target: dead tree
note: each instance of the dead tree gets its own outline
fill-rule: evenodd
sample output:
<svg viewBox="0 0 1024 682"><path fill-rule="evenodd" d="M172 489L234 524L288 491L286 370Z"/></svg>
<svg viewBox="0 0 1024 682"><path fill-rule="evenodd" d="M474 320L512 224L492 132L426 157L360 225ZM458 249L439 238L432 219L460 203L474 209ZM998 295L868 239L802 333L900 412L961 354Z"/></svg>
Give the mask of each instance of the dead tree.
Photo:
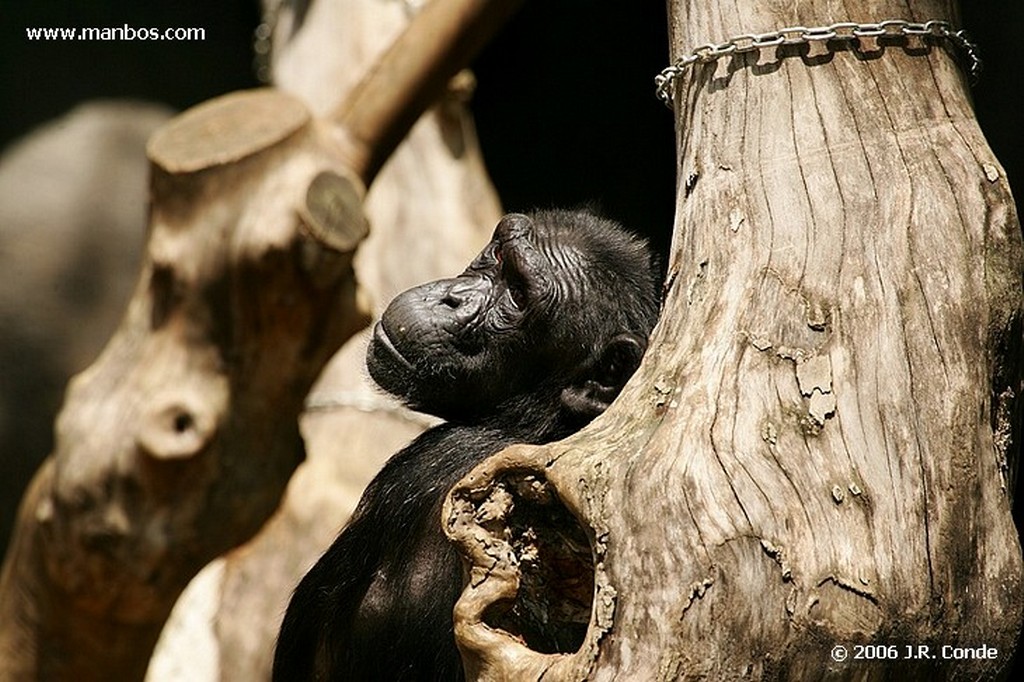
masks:
<svg viewBox="0 0 1024 682"><path fill-rule="evenodd" d="M253 540L209 565L187 588L171 615L154 656L147 680L155 681L187 679L191 682L268 679L274 646L281 619L295 585L335 537L356 504L363 489L386 459L420 433L429 421L384 398L368 378L365 367L366 333L359 333L342 346L311 391L308 410L299 419L308 457L292 477L280 508ZM354 257L359 283L368 292L377 315L396 294L412 286L460 271L488 240L501 209L487 176L466 104L473 81L465 71L452 80L439 102L420 119L385 165L366 194L365 209L373 229ZM378 0L336 0L312 3L300 26L286 8L274 15L273 78L276 86L301 97L320 116L329 116L357 85L360 76L402 31L413 14L401 3L383 3Z"/></svg>
<svg viewBox="0 0 1024 682"><path fill-rule="evenodd" d="M890 19L957 23L955 7L945 0L773 3L668 3L674 59L710 42L668 85L676 115L679 168L677 219L663 314L644 364L612 409L579 435L546 447L513 447L483 464L450 493L446 526L471 562L470 583L456 608L456 636L473 679L876 679L987 678L1005 670L1014 651L1022 620L1022 553L1010 515L1010 471L1019 446L1022 334L1022 244L1009 187L974 118L965 74L956 61L963 44L940 25L869 26ZM538 617L580 618L587 634L561 652L533 652L518 638L517 622ZM727 38L797 26L811 28L849 21L863 24L839 27L835 36L796 29L757 49L749 35L722 46Z"/></svg>
<svg viewBox="0 0 1024 682"><path fill-rule="evenodd" d="M402 137L445 84L517 5L516 1L439 0L426 7L328 121L315 119L298 98L271 90L236 93L199 106L177 118L150 141L152 207L149 239L139 282L122 323L99 359L72 382L57 424L57 446L24 496L15 537L0 576L0 677L7 679L141 679L164 621L185 585L207 562L253 536L274 511L303 452L297 418L311 385L338 345L368 323L367 304L356 285L351 258L367 231L361 203L365 190Z"/></svg>
<svg viewBox="0 0 1024 682"><path fill-rule="evenodd" d="M361 214L343 210L359 203L342 163L323 151L322 139L304 106L294 98L268 91L231 95L184 114L150 140L153 205L146 257L137 288L120 327L98 360L71 383L57 426L57 446L24 497L14 541L0 582L0 676L12 679L140 679L166 615L189 579L209 560L255 532L275 508L293 469L304 457L296 418L307 390L337 345L367 323L351 270L352 251L365 232Z"/></svg>

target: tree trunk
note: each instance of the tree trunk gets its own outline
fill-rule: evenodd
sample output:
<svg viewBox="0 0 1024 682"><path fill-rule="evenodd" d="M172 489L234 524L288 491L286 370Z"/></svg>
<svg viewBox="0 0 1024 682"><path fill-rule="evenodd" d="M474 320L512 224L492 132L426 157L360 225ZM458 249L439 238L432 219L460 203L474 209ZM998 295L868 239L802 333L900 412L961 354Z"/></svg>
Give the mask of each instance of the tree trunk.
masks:
<svg viewBox="0 0 1024 682"><path fill-rule="evenodd" d="M292 478L280 508L256 537L239 549L212 563L189 585L168 621L148 674L149 682L269 679L274 644L287 603L296 584L337 535L356 504L363 489L383 463L430 424L432 419L406 411L375 388L365 371L366 332L344 343L312 390L301 424L308 457ZM358 281L372 302L376 317L396 294L417 284L461 271L487 241L500 213L499 201L485 171L461 86L471 82L467 74L456 78L451 90L414 127L383 168L367 193L365 209L373 229L354 259ZM403 29L410 17L401 4L372 0L337 0L313 3L299 28L290 14L279 14L272 55L274 84L302 98L316 115L325 116L336 109L367 68Z"/></svg>
<svg viewBox="0 0 1024 682"><path fill-rule="evenodd" d="M0 679L140 679L164 621L180 591L206 562L254 534L277 506L289 477L304 455L296 420L306 392L338 345L365 325L368 318L354 279L351 256L365 232L356 184L304 106L294 97L266 90L227 95L180 115L149 140L152 206L146 255L136 288L120 327L95 363L72 381L56 426L56 449L35 478L22 503L15 538L0 577Z"/></svg>
<svg viewBox="0 0 1024 682"><path fill-rule="evenodd" d="M446 507L447 530L471 560L471 581L456 609L457 636L470 672L480 680L543 679L875 679L986 678L1005 670L1014 652L1022 618L1022 553L1010 515L1011 463L1019 449L1022 333L1022 239L1005 176L974 120L965 79L945 41L862 39L858 49L779 47L740 54L691 68L675 83L679 174L676 226L664 310L643 365L612 409L579 435L546 447L514 447L487 461L454 489ZM870 0L839 10L833 2L766 3L743 0L731 3L668 3L674 55L740 34L851 21L955 19L955 7L941 0ZM567 593L527 594L547 562L565 559L538 539L572 529L538 527L530 508L565 506L581 525L593 555L570 565L579 579L594 585L589 628L577 652L541 654L494 625L495 615L515 599L542 599L548 609L565 606Z"/></svg>
<svg viewBox="0 0 1024 682"><path fill-rule="evenodd" d="M368 231L362 205L364 190L428 104L517 5L519 0L438 0L425 8L371 68L331 121L315 119L300 99L271 89L237 93L194 107L150 139L152 212L147 252L135 293L121 325L97 362L72 382L58 421L56 450L38 474L22 504L15 539L0 576L0 677L15 679L142 679L161 629L177 597L204 564L251 538L277 508L289 479L304 455L297 419L308 390L336 348L369 322L365 293L356 285L352 256Z"/></svg>

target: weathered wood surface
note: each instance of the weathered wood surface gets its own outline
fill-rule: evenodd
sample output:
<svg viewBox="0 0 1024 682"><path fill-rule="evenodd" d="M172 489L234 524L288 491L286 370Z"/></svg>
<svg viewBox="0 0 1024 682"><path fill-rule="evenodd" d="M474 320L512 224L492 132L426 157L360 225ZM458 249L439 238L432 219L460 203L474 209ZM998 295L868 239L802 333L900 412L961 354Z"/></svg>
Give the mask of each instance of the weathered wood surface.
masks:
<svg viewBox="0 0 1024 682"><path fill-rule="evenodd" d="M310 404L324 407L305 411L301 423L308 458L295 472L280 509L255 539L206 568L187 589L171 617L150 669L149 680L267 680L276 636L290 593L303 574L329 545L353 509L363 489L386 459L416 436L428 422L384 397L365 374L365 332L347 342L332 360L309 397ZM378 315L394 295L418 283L459 272L488 239L501 210L485 170L465 103L472 78L464 73L452 83L452 90L415 125L380 172L366 196L365 210L373 228L354 259L358 279ZM278 86L301 97L318 116L329 116L355 85L361 73L399 33L410 18L400 4L368 0L315 2L297 31L290 15L281 16L274 52L273 79Z"/></svg>
<svg viewBox="0 0 1024 682"><path fill-rule="evenodd" d="M177 596L203 564L254 534L273 511L303 452L296 419L308 390L335 349L369 320L351 270L352 253L366 230L347 172L300 100L271 90L227 95L181 115L150 139L149 156L152 164L150 232L140 278L121 325L97 361L72 381L56 427L56 447L23 499L17 531L0 579L0 677L7 679L140 679L144 673L152 647ZM306 224L312 215L322 223L318 238ZM354 204L356 221L333 207ZM337 229L331 244L321 237Z"/></svg>
<svg viewBox="0 0 1024 682"><path fill-rule="evenodd" d="M1022 239L1006 179L973 118L965 76L944 46L864 41L858 50L808 54L793 46L737 56L693 69L678 84L676 102L680 178L676 228L664 312L644 364L612 409L581 434L549 447L514 447L483 464L454 490L448 506L448 530L473 560L472 583L457 606L456 631L469 668L480 680L545 679L986 679L1005 669L1016 647L1022 617L1021 550L1010 515L1009 464L1019 451L1022 333ZM487 610L515 594L530 538L510 536L506 517L520 505L550 503L544 481L587 529L595 555L595 603L586 640L576 653L540 655L488 623ZM840 21L956 19L953 4L941 0L765 3L668 3L674 52L736 35ZM853 660L856 644L896 645L896 659ZM997 652L992 659L951 660L949 647L985 647ZM928 646L932 658L907 659L907 646ZM840 662L829 655L835 645L845 645L851 658Z"/></svg>

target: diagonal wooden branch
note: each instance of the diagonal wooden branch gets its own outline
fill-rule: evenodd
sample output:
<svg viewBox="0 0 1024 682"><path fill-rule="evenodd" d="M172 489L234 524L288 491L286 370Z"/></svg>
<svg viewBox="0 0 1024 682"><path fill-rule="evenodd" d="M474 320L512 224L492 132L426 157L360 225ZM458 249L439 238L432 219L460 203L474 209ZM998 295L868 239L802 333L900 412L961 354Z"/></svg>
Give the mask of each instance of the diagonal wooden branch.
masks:
<svg viewBox="0 0 1024 682"><path fill-rule="evenodd" d="M308 389L337 347L368 322L367 309L351 268L354 251L368 231L361 207L363 188L414 121L481 41L474 39L453 51L437 47L485 24L488 17L506 17L515 2L436 0L427 14L435 39L400 43L406 62L390 67L387 86L373 86L377 71L372 68L361 91L377 95L349 104L342 119L360 124L353 134L311 117L302 101L271 90L237 93L206 103L178 117L150 141L152 203L148 245L139 281L122 323L97 362L71 382L57 425L57 445L23 500L17 532L0 577L0 679L141 679L160 628L183 587L206 562L251 537L272 513L304 451L296 420ZM357 155L345 141L359 139Z"/></svg>
<svg viewBox="0 0 1024 682"><path fill-rule="evenodd" d="M351 154L350 166L368 185L420 114L437 99L438 94L455 74L467 65L479 50L518 8L524 0L445 0L427 4L370 71L371 77L364 78L331 116L339 125Z"/></svg>

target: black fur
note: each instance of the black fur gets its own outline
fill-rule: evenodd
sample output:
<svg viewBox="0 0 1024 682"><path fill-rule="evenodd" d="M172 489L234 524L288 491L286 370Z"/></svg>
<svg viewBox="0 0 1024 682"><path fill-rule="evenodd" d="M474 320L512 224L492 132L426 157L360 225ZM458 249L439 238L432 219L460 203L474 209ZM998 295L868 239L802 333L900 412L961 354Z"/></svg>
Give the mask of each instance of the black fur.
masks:
<svg viewBox="0 0 1024 682"><path fill-rule="evenodd" d="M315 680L462 680L463 670L452 629L452 609L462 589L462 562L442 533L440 514L446 492L480 461L513 443L544 443L568 436L603 411L638 365L657 314L657 273L646 245L612 223L585 212L555 211L503 218L492 241L461 277L420 286L397 298L383 315L367 358L374 379L413 406L451 420L426 432L390 459L368 487L347 527L298 585L283 622L275 655L273 680L280 682Z"/></svg>

